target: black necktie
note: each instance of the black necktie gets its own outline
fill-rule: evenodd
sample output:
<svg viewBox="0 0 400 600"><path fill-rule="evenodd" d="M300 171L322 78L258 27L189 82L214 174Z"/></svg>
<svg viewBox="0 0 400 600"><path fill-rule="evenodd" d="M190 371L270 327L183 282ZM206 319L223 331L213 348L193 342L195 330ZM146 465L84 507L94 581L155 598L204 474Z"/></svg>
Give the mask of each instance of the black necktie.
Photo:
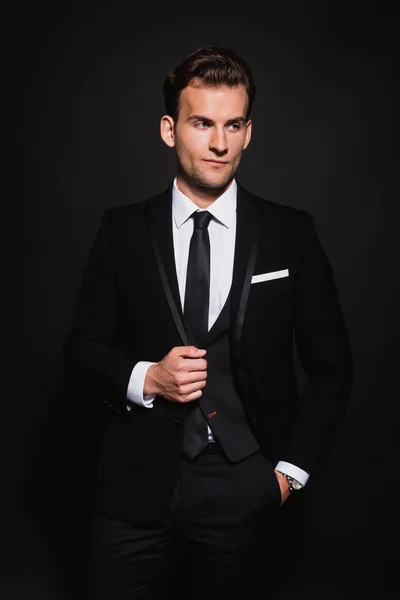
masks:
<svg viewBox="0 0 400 600"><path fill-rule="evenodd" d="M198 340L202 334L208 331L209 298L210 288L210 246L208 228L212 215L207 211L198 211L193 214L194 220L194 229L190 243L185 294L184 309L184 318L196 340Z"/></svg>
<svg viewBox="0 0 400 600"><path fill-rule="evenodd" d="M201 335L208 331L209 302L210 286L210 245L208 231L208 226L213 216L208 211L197 211L193 214L194 220L194 228L190 244L187 273L184 307L184 318L191 332L196 340L200 339ZM187 455L193 458L208 444L208 434L207 423L201 411L198 401L193 401L187 405L187 414L185 420L185 424L183 448Z"/></svg>

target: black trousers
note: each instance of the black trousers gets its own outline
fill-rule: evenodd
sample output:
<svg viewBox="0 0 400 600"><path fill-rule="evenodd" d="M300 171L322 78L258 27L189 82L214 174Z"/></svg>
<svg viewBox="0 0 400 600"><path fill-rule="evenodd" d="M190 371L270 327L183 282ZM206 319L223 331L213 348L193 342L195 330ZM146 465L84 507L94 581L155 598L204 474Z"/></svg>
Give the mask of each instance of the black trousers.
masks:
<svg viewBox="0 0 400 600"><path fill-rule="evenodd" d="M172 505L167 516L159 522L149 525L143 525L119 521L104 515L96 515L93 520L92 535L87 582L87 600L126 600L130 599L163 600L186 598L197 600L258 598L268 599L267 588L274 577L274 559L278 545L275 535L278 522L281 495L272 464L259 452L238 463L231 463L221 454L204 454L191 461L182 456L180 472Z"/></svg>

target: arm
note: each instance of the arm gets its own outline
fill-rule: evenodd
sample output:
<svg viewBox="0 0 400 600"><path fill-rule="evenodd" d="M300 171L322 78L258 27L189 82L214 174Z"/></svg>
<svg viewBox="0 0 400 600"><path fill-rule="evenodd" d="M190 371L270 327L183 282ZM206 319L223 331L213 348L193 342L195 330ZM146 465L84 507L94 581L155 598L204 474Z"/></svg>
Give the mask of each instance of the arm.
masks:
<svg viewBox="0 0 400 600"><path fill-rule="evenodd" d="M307 215L307 239L296 277L294 295L294 322L295 338L302 367L307 377L307 381L301 397L297 421L294 428L294 433L281 460L293 463L309 473L314 473L319 470L334 439L343 418L350 397L352 382L352 360L349 340L330 263L316 233L312 217Z"/></svg>
<svg viewBox="0 0 400 600"><path fill-rule="evenodd" d="M161 395L174 402L187 402L198 398L206 380L206 361L203 357L207 352L193 347L175 347L158 363L150 363L128 355L124 350L122 331L124 325L121 318L115 276L115 270L108 240L108 225L109 211L106 211L88 258L77 300L71 328L64 345L64 351L67 362L77 370L87 383L90 390L96 389L101 397L118 412L128 412L131 402L150 408L156 395Z"/></svg>
<svg viewBox="0 0 400 600"><path fill-rule="evenodd" d="M126 412L126 395L131 374L138 359L124 352L120 339L121 326L114 267L108 241L108 223L109 211L106 211L102 218L100 227L88 257L77 299L71 327L64 345L64 353L68 363L72 365L88 383L90 387L98 387L116 411Z"/></svg>
<svg viewBox="0 0 400 600"><path fill-rule="evenodd" d="M153 408L153 401L157 394L145 394L144 389L147 372L150 366L155 363L147 361L140 361L135 365L130 378L127 391L127 411L131 410L131 402L148 408Z"/></svg>

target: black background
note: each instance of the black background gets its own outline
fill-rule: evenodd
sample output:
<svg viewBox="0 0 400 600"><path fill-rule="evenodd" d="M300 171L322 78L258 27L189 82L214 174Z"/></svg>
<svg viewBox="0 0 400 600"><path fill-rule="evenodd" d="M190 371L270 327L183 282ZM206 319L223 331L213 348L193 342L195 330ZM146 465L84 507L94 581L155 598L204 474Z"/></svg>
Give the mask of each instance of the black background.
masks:
<svg viewBox="0 0 400 600"><path fill-rule="evenodd" d="M252 65L259 92L253 110L253 139L239 166L238 178L247 189L277 202L311 211L333 267L353 347L355 379L352 401L324 480L317 486L310 501L289 517L282 557L286 572L281 585L304 598L384 597L397 599L399 455L398 313L399 295L397 245L398 202L399 20L395 2L314 2L236 3L100 3L16 3L3 6L3 148L5 152L1 228L4 291L0 297L4 305L1 446L1 515L0 596L5 599L80 599L82 559L90 495L90 477L97 427L95 407L71 388L62 363L61 347L69 326L84 263L104 208L141 200L164 189L174 174L174 155L159 138L159 119L163 113L162 83L168 71L189 52L206 43L231 46Z"/></svg>

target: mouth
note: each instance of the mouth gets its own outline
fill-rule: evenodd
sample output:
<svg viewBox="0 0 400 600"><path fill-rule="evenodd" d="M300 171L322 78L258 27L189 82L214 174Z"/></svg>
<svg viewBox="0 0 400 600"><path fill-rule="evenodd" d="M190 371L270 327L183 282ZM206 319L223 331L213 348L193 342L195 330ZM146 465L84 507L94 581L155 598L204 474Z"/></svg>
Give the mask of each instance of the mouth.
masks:
<svg viewBox="0 0 400 600"><path fill-rule="evenodd" d="M210 159L204 159L204 161L212 165L218 166L222 167L221 166L228 164L228 162L226 161L221 161Z"/></svg>

